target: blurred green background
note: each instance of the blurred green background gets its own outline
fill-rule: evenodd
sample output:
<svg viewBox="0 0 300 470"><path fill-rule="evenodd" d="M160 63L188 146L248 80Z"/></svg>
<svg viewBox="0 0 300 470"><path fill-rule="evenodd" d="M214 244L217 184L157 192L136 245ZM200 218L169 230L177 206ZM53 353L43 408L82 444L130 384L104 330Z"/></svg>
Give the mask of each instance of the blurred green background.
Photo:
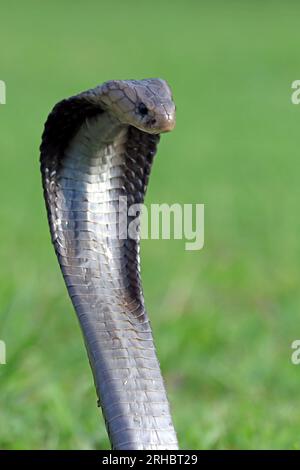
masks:
<svg viewBox="0 0 300 470"><path fill-rule="evenodd" d="M109 447L103 422L96 407L96 395L79 327L68 297L50 241L39 174L39 145L44 122L50 110L57 101L109 79L159 77L167 79L172 87L177 107L177 128L162 138L145 202L205 203L205 248L200 252L186 252L183 241L144 241L142 245L142 267L145 295L181 447L193 449L299 448L300 411L299 400L300 369L291 364L291 342L300 337L300 297L299 138L300 108L291 104L291 82L299 78L299 28L300 4L292 1L150 1L56 1L1 2L0 55L0 78L7 84L7 104L0 107L0 209L1 213L0 318L0 338L7 344L7 365L0 365L0 449L96 449Z"/></svg>

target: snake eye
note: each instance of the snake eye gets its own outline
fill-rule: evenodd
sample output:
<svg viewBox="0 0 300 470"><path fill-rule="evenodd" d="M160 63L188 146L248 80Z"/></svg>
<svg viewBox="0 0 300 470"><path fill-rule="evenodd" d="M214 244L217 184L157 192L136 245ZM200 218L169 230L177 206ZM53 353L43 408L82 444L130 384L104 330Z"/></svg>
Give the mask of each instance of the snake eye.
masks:
<svg viewBox="0 0 300 470"><path fill-rule="evenodd" d="M143 116L144 116L148 114L148 109L146 105L142 102L140 104L139 102L138 109L139 113Z"/></svg>

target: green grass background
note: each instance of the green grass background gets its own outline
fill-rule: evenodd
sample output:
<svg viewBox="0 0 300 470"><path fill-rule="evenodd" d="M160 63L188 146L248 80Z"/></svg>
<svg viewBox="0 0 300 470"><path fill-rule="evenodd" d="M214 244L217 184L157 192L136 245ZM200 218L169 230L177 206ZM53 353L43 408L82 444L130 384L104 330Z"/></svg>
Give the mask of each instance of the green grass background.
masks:
<svg viewBox="0 0 300 470"><path fill-rule="evenodd" d="M0 366L0 449L96 449L109 447L103 422L96 407L96 397L79 327L64 286L50 241L41 189L38 149L44 122L52 106L61 99L113 78L164 77L171 84L177 106L177 128L162 138L147 197L147 202L205 203L205 247L201 252L184 251L184 241L144 241L142 245L142 266L145 295L181 447L195 449L299 448L300 414L299 398L300 369L290 363L291 342L300 337L300 253L299 182L300 164L299 141L300 108L291 104L291 82L299 78L299 26L300 4L292 1L117 1L19 1L1 2L0 55L0 78L7 84L7 104L0 107L0 255L0 338L7 344L7 365Z"/></svg>

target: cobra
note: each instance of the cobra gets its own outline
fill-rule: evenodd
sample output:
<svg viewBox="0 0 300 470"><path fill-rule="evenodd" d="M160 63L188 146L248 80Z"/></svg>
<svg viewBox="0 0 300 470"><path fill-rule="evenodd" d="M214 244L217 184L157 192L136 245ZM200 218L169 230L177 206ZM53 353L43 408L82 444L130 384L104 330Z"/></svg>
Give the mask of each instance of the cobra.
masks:
<svg viewBox="0 0 300 470"><path fill-rule="evenodd" d="M164 384L153 340L151 327L145 308L140 272L139 237L133 239L112 236L118 223L119 196L126 196L129 204L143 203L153 160L161 133L171 131L175 125L175 108L170 87L162 78L141 80L113 80L60 102L53 109L46 122L41 145L41 170L44 193L52 241L68 291L79 320L94 378L97 394L113 449L178 449L178 444L172 421ZM127 226L133 219L126 213Z"/></svg>

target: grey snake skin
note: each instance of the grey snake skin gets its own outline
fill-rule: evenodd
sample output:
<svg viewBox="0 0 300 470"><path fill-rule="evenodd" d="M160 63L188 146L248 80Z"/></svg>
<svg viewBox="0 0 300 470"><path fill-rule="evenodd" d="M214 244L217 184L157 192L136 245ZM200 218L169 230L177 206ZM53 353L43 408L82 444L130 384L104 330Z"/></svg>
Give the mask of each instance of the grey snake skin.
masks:
<svg viewBox="0 0 300 470"><path fill-rule="evenodd" d="M143 202L160 133L172 130L175 124L175 109L170 88L164 80L158 79L109 81L100 86L59 102L53 109L46 122L41 145L41 171L46 205L52 240L68 291L79 320L94 377L97 393L111 443L113 449L179 449L170 413L169 406L152 336L151 328L145 308L140 274L139 237L135 239L114 236L120 224L119 196L126 196L128 205ZM125 213L126 227L135 218Z"/></svg>

